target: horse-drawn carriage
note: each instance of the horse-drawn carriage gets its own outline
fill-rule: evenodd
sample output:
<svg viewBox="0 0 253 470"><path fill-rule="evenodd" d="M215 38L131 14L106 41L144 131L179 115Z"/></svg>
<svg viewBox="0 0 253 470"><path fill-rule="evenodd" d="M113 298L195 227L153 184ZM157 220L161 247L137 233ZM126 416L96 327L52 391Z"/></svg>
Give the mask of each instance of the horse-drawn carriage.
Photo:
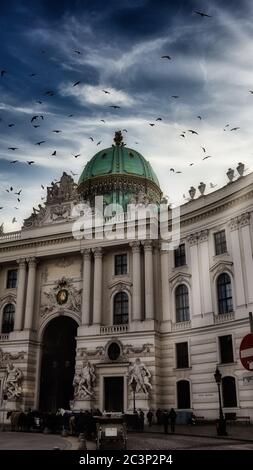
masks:
<svg viewBox="0 0 253 470"><path fill-rule="evenodd" d="M99 450L106 448L111 449L121 449L126 450L127 442L127 431L125 422L123 414L117 414L109 413L102 416L96 417L96 449Z"/></svg>

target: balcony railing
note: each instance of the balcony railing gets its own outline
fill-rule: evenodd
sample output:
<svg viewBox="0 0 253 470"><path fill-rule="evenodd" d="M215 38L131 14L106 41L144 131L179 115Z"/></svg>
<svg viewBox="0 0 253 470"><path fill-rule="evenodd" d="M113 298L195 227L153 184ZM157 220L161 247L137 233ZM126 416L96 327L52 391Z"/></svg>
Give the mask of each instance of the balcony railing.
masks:
<svg viewBox="0 0 253 470"><path fill-rule="evenodd" d="M2 333L4 334L0 334L0 341L7 341L9 338L9 334L7 333Z"/></svg>
<svg viewBox="0 0 253 470"><path fill-rule="evenodd" d="M214 315L214 323L217 324L218 324L234 320L235 318L235 314L234 312L231 312L227 313Z"/></svg>
<svg viewBox="0 0 253 470"><path fill-rule="evenodd" d="M176 331L186 329L190 329L191 327L191 320L187 320L189 321L184 321L172 324L172 331Z"/></svg>
<svg viewBox="0 0 253 470"><path fill-rule="evenodd" d="M100 331L101 334L111 334L115 333L119 334L120 333L124 333L128 331L128 324L124 324L120 325L104 326L101 326Z"/></svg>
<svg viewBox="0 0 253 470"><path fill-rule="evenodd" d="M5 242L17 240L21 239L21 232L19 231L15 231L17 232L12 232L0 235L0 243L4 243Z"/></svg>

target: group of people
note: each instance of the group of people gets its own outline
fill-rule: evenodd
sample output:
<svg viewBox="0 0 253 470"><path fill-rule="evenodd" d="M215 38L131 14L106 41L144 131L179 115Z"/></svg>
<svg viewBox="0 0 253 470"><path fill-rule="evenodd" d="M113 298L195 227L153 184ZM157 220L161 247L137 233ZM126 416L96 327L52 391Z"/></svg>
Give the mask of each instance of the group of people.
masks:
<svg viewBox="0 0 253 470"><path fill-rule="evenodd" d="M175 433L175 426L176 422L177 414L174 408L172 408L169 410L171 411L158 409L156 413L157 424L165 426L164 427L164 431L167 435L168 429L169 424L170 422L171 428L171 433ZM154 414L152 410L150 409L147 413L147 419L149 426L152 426L153 422Z"/></svg>

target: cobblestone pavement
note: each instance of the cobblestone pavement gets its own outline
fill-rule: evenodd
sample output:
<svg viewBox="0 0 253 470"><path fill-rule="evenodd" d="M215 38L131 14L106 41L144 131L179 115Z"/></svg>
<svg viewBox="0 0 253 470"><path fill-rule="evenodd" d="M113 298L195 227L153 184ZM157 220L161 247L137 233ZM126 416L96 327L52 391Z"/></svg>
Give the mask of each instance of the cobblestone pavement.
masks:
<svg viewBox="0 0 253 470"><path fill-rule="evenodd" d="M63 438L59 435L45 434L39 433L7 432L0 432L0 450L51 450L57 447L63 450L70 450L72 446L70 440Z"/></svg>
<svg viewBox="0 0 253 470"><path fill-rule="evenodd" d="M204 436L200 436L166 435L148 432L150 433L129 433L128 436L127 450L207 450L253 450L253 442L246 442L238 440L234 440ZM78 439L73 437L64 438L58 435L49 434L23 433L0 432L0 450L51 450L57 447L63 450L74 450L78 449L79 443ZM87 450L95 450L96 446L94 441L87 441Z"/></svg>
<svg viewBox="0 0 253 470"><path fill-rule="evenodd" d="M253 450L253 442L243 442L239 440L218 439L204 436L204 437L174 435L159 435L156 433L146 433L142 434L128 433L127 450L209 450ZM95 442L87 441L87 450L95 450Z"/></svg>

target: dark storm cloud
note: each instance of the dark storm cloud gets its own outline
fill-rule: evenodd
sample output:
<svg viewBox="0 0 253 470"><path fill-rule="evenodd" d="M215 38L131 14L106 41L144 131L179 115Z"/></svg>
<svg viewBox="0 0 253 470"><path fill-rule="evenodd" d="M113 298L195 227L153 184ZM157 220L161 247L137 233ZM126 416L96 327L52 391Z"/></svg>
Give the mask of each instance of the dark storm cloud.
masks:
<svg viewBox="0 0 253 470"><path fill-rule="evenodd" d="M245 155L245 162L252 146L250 129L253 101L248 91L253 88L251 69L252 6L250 1L215 1L205 2L198 0L112 0L104 2L100 0L53 1L45 0L2 0L0 6L0 70L8 71L0 80L0 197L8 204L8 194L4 189L14 181L17 185L21 179L24 185L31 188L30 192L25 191L18 221L29 214L32 205L41 201L40 175L44 186L67 170L79 175L84 164L98 149L96 143L102 140L101 147L110 145L115 127L129 128L125 139L130 146L139 145L138 149L151 161L166 191L177 195L179 186L182 192L203 178L201 146L205 146L218 158L208 161L210 178L220 173L220 164L230 166ZM190 175L182 173L181 180L171 179L168 172L169 165L179 165L181 170L193 159L195 164ZM1 211L0 215L7 228L15 229L9 222L14 215L9 206L7 211ZM200 136L181 138L181 131L197 127ZM241 128L239 133L224 132L223 127L228 122ZM32 115L44 115L38 122L40 127L34 128L31 122ZM207 12L212 18L202 18L193 12L200 10ZM36 165L28 167L25 160L34 160ZM21 163L12 166L9 162L17 158ZM13 152L7 149L14 145L20 150ZM35 146L36 141L46 140L42 146ZM161 59L162 54L171 56L171 60ZM112 104L121 105L117 111L111 108ZM53 90L54 96L45 95L47 90ZM53 129L60 129L63 133L53 134ZM158 116L163 117L159 124L155 120ZM75 159L72 155L81 153L80 158ZM50 154L57 149L56 159ZM155 126L151 128L148 123L155 121ZM109 94L104 94L103 89L109 90ZM94 143L88 139L94 136ZM204 116L200 122L198 115Z"/></svg>

